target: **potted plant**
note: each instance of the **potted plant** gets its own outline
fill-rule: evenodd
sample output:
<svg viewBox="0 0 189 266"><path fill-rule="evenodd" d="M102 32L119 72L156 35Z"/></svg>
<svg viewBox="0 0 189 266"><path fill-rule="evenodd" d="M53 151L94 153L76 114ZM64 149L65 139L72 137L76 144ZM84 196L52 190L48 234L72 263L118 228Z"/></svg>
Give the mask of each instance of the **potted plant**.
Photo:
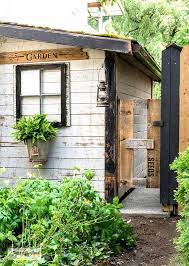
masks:
<svg viewBox="0 0 189 266"><path fill-rule="evenodd" d="M47 162L48 157L49 145L49 141L56 137L57 133L57 129L52 123L48 121L46 115L44 114L36 114L28 118L23 117L19 119L15 126L13 127L15 130L13 133L13 137L18 141L23 141L27 144L29 159L32 162L43 163Z"/></svg>

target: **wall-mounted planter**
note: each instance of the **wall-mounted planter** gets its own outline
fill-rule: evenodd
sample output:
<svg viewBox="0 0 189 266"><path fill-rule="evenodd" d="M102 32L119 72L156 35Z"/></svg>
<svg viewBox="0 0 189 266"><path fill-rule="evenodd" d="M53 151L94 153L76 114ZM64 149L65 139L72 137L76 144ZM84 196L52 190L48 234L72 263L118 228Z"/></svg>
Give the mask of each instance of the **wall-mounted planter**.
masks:
<svg viewBox="0 0 189 266"><path fill-rule="evenodd" d="M47 162L48 161L49 145L49 141L44 141L38 140L34 143L33 144L31 139L28 139L26 142L28 151L29 159L30 162L40 163L43 164Z"/></svg>

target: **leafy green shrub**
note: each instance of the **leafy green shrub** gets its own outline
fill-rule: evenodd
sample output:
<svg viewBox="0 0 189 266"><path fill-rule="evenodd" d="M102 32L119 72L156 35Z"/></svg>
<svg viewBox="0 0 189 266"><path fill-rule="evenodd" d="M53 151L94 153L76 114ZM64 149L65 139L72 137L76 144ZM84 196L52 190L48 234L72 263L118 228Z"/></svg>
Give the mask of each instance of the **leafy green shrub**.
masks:
<svg viewBox="0 0 189 266"><path fill-rule="evenodd" d="M183 266L189 266L189 147L188 147L185 152L181 153L177 159L170 166L171 170L173 170L177 173L178 189L175 193L175 197L178 203L182 208L181 214L181 218L177 224L177 229L179 233L179 237L175 241L177 249L179 253L179 258Z"/></svg>
<svg viewBox="0 0 189 266"><path fill-rule="evenodd" d="M66 178L61 182L50 182L41 178L38 178L25 181L17 185L13 188L4 188L0 189L0 254L3 254L2 265L33 265L30 261L20 262L21 258L13 259L12 253L7 250L12 246L15 248L31 248L40 250L41 256L34 265L93 265L96 260L104 259L125 249L131 247L135 244L135 239L131 225L124 222L120 215L119 210L121 206L115 197L113 204L106 203L92 188L92 183L85 177L78 177L76 178ZM86 171L84 175L92 179L91 171Z"/></svg>
<svg viewBox="0 0 189 266"><path fill-rule="evenodd" d="M34 143L38 140L46 141L49 140L53 139L56 135L57 134L57 130L53 125L52 123L48 121L45 114L36 114L28 118L22 117L21 117L14 127L15 131L13 132L13 136L16 140L21 141L26 141L31 138L33 144Z"/></svg>

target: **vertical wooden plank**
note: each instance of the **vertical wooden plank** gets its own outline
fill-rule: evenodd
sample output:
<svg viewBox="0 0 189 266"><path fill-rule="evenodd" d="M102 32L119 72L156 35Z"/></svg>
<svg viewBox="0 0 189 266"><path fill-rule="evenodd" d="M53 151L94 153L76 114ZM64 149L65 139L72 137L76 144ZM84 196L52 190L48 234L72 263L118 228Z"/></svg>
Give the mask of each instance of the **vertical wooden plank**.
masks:
<svg viewBox="0 0 189 266"><path fill-rule="evenodd" d="M21 101L20 97L21 93L21 71L19 66L16 66L16 119L18 120L21 116Z"/></svg>
<svg viewBox="0 0 189 266"><path fill-rule="evenodd" d="M180 113L179 133L180 136L179 141L179 152L183 152L186 148L189 143L189 46L185 46L187 47L184 47L181 53L180 64Z"/></svg>
<svg viewBox="0 0 189 266"><path fill-rule="evenodd" d="M161 102L161 119L164 125L161 128L161 145L160 152L161 150L160 167L160 197L162 205L171 205L175 204L173 193L177 186L175 175L169 168L170 164L178 154L178 150L179 144L178 145L179 137L179 94L180 72L180 54L181 48L175 45L172 45L163 51L162 62L162 79Z"/></svg>
<svg viewBox="0 0 189 266"><path fill-rule="evenodd" d="M159 188L160 184L160 127L158 126L153 126L153 122L155 121L159 121L161 120L161 116L160 111L161 113L160 104L160 100L149 99L148 101L147 118L148 123L147 134L147 138L149 139L153 139L154 141L154 149L148 149L147 152L148 173L147 180L147 187L152 188Z"/></svg>
<svg viewBox="0 0 189 266"><path fill-rule="evenodd" d="M117 176L117 148L116 150L117 142L117 138L116 134L117 128L116 122L117 123L116 117L117 113L116 87L115 73L116 67L114 54L110 52L106 52L105 64L106 72L106 79L108 84L109 100L109 106L105 108L105 199L110 203L118 193Z"/></svg>
<svg viewBox="0 0 189 266"><path fill-rule="evenodd" d="M120 162L120 176L119 189L119 193L120 195L123 191L125 192L127 188L132 187L133 177L133 156L134 150L132 149L126 149L125 147L124 140L128 139L132 139L134 137L133 133L134 113L134 104L132 100L120 100L120 107L119 114L120 126L119 130L120 138L120 154L119 158Z"/></svg>
<svg viewBox="0 0 189 266"><path fill-rule="evenodd" d="M161 118L164 124L164 125L161 129L161 148L160 169L160 198L161 202L163 205L167 205L169 201L169 192L168 194L169 188L169 151L170 143L169 145L170 140L169 137L170 125L169 121L170 109L170 104L171 96L170 98L171 77L170 78L171 72L170 62L171 52L171 48L168 48L163 51L162 58L162 77L161 98Z"/></svg>
<svg viewBox="0 0 189 266"><path fill-rule="evenodd" d="M180 139L179 132L179 110L180 102L179 98L181 98L180 95L179 89L180 85L180 54L182 49L180 47L176 46L172 46L171 53L171 95L170 116L170 155L169 159L170 161L169 165L171 164L178 155L179 151L179 137ZM178 185L176 179L176 173L170 170L169 171L170 176L169 181L169 205L173 205L177 204L174 198L174 191L176 190Z"/></svg>

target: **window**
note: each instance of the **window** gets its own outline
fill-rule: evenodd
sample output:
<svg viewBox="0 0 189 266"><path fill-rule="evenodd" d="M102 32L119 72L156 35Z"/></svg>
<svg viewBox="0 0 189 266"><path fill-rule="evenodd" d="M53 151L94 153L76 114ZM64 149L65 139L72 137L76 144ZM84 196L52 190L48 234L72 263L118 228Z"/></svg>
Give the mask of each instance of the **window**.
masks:
<svg viewBox="0 0 189 266"><path fill-rule="evenodd" d="M16 71L16 88L17 92L16 103L16 113L17 119L23 116L30 116L38 113L42 114L46 114L49 121L55 121L61 126L69 126L69 117L70 113L69 108L70 108L69 99L70 99L69 94L68 77L67 73L68 65L64 64L60 65L54 65L17 66Z"/></svg>

